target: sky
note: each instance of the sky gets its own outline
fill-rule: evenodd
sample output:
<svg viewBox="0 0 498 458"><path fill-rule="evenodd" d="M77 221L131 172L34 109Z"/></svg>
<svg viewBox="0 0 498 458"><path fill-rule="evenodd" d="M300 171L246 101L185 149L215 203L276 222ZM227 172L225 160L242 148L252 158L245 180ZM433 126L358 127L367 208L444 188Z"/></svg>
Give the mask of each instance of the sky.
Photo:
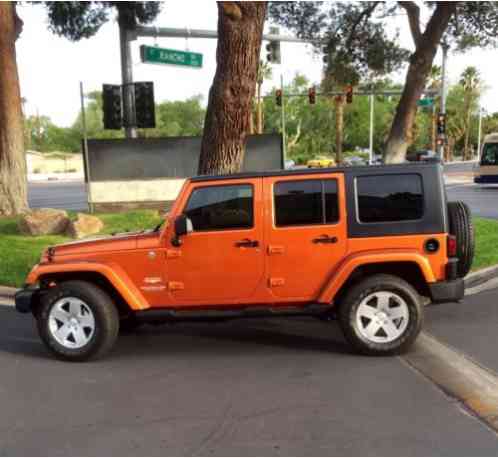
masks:
<svg viewBox="0 0 498 458"><path fill-rule="evenodd" d="M24 29L17 43L17 56L22 96L27 100L25 108L27 115L39 114L48 116L56 125L67 126L72 124L80 110L79 83L83 82L85 92L101 90L102 84L120 84L119 32L116 20L106 23L94 37L75 42L57 36L48 31L46 14L43 7L27 3L18 7L18 12L24 23ZM141 38L132 43L133 73L134 81L153 81L156 101L183 100L198 94L203 95L205 104L215 70L216 39ZM151 26L217 30L217 9L215 0L170 0L165 3L161 13ZM273 81L265 82L264 93L280 85L280 76L288 83L297 72L304 74L310 81L317 83L321 80L322 64L321 57L313 53L310 44L281 43L282 65L273 65ZM488 89L482 98L483 109L491 112L498 111L498 81L496 77L496 61L498 51L474 50L463 55L450 55L448 63L449 82L457 82L459 75L468 64L478 67ZM199 52L204 55L203 69L195 69L144 64L139 61L139 44L157 45L166 48ZM412 50L411 38L407 30L406 16L398 15L392 27L401 29L402 45ZM397 81L404 81L405 70L392 76ZM440 65L441 57L439 52L434 63ZM262 54L266 54L263 46Z"/></svg>

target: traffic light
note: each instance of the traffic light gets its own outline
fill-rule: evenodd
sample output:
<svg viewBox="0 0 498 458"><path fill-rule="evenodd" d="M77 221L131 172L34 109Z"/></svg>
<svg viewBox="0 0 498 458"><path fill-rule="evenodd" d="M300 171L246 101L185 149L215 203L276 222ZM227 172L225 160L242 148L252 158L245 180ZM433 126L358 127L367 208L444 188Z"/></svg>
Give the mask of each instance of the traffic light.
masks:
<svg viewBox="0 0 498 458"><path fill-rule="evenodd" d="M316 102L316 90L314 86L312 86L308 91L309 103L311 104L315 104Z"/></svg>
<svg viewBox="0 0 498 458"><path fill-rule="evenodd" d="M280 41L272 40L266 45L267 55L267 61L274 64L280 64L281 62Z"/></svg>
<svg viewBox="0 0 498 458"><path fill-rule="evenodd" d="M152 82L138 82L134 84L135 109L136 117L136 127L141 128L153 128L156 126L155 117L154 87Z"/></svg>
<svg viewBox="0 0 498 458"><path fill-rule="evenodd" d="M120 85L112 85L104 84L102 92L103 102L103 119L104 129L120 129L123 127L122 106L122 93Z"/></svg>
<svg viewBox="0 0 498 458"><path fill-rule="evenodd" d="M353 89L352 85L348 85L346 88L346 100L347 104L351 104L353 101Z"/></svg>
<svg viewBox="0 0 498 458"><path fill-rule="evenodd" d="M442 113L440 113L437 118L437 131L438 135L445 135L446 131L446 114Z"/></svg>
<svg viewBox="0 0 498 458"><path fill-rule="evenodd" d="M328 64L330 59L330 57L329 46L327 45L322 48L323 55L322 58L324 64Z"/></svg>
<svg viewBox="0 0 498 458"><path fill-rule="evenodd" d="M275 94L276 98L276 105L278 106L282 106L282 90L278 89Z"/></svg>

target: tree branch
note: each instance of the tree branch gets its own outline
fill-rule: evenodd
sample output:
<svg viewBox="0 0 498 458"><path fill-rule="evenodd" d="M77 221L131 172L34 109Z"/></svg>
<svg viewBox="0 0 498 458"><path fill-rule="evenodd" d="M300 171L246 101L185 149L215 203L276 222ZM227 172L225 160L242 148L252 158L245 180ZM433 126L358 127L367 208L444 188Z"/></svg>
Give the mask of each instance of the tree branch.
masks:
<svg viewBox="0 0 498 458"><path fill-rule="evenodd" d="M415 46L418 47L422 35L420 27L420 9L416 3L412 1L399 1L398 4L407 12L411 34L414 42Z"/></svg>
<svg viewBox="0 0 498 458"><path fill-rule="evenodd" d="M366 19L370 18L374 11L376 9L380 2L375 1L377 2L374 2L363 10L359 15L356 21L352 24L348 39L346 43L346 49L350 49L349 48L354 37L354 36L356 29L361 22L365 19Z"/></svg>

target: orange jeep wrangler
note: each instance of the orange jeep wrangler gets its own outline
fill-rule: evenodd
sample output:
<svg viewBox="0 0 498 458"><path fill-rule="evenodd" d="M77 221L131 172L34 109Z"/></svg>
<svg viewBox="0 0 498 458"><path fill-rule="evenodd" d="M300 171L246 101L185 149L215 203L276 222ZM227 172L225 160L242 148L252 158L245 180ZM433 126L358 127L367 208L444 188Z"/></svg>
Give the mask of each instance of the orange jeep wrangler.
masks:
<svg viewBox="0 0 498 458"><path fill-rule="evenodd" d="M140 324L196 320L222 320L246 317L292 316L312 315L328 321L337 318L347 340L361 353L376 355L394 354L407 350L422 329L424 304L457 301L464 296L463 278L469 270L473 255L473 230L469 209L461 202L447 203L440 164L415 164L248 173L225 176L202 176L187 180L163 225L151 230L65 244L49 247L28 275L25 288L15 296L16 307L19 312L32 312L37 321L41 339L58 357L69 360L84 360L100 356L112 348L120 329L136 327Z"/></svg>

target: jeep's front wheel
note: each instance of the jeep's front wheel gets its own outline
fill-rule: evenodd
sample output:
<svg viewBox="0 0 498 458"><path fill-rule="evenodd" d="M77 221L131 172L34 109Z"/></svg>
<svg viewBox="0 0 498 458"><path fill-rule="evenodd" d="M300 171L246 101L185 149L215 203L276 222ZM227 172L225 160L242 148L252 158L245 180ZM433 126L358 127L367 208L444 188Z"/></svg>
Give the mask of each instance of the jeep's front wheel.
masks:
<svg viewBox="0 0 498 458"><path fill-rule="evenodd" d="M357 284L347 293L339 307L339 321L345 337L352 346L361 353L371 355L389 355L402 353L412 345L421 330L423 322L423 308L420 297L413 287L401 278L389 275L379 274L366 279Z"/></svg>
<svg viewBox="0 0 498 458"><path fill-rule="evenodd" d="M91 283L80 281L66 281L52 288L42 297L37 316L38 330L41 338L45 344L58 358L70 361L83 361L100 357L109 351L115 343L119 330L119 318L117 310L111 298L102 290Z"/></svg>

